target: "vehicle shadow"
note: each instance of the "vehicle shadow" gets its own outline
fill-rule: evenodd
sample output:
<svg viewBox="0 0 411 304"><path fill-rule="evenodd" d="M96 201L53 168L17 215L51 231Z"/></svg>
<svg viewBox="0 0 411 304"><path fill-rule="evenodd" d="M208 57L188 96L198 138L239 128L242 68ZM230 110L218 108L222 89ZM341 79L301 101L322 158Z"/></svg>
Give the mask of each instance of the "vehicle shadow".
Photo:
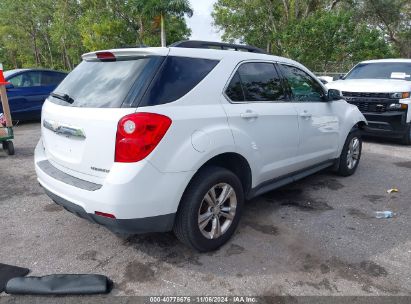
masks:
<svg viewBox="0 0 411 304"><path fill-rule="evenodd" d="M388 138L390 137L385 138L369 136L362 136L365 143L373 143L383 145L385 146L390 145L394 145L402 147L407 147L406 145L402 144L400 139L392 138Z"/></svg>
<svg viewBox="0 0 411 304"><path fill-rule="evenodd" d="M333 293L339 292L337 284L330 283L340 279L350 281L367 294L377 290L391 294L397 294L405 291L397 287L395 281L386 280L391 271L374 261L374 257L411 240L408 234L397 235L389 242L374 242L375 227L383 233L388 230L387 225L392 226L398 225L394 219L390 222L383 222L372 216L375 208L384 197L365 191L360 195L363 201L357 202L352 198L345 198L345 193L352 191L364 172L347 180L336 176L328 171L324 171L261 196L247 202L237 231L231 240L217 251L208 253L199 253L181 244L172 233L140 235L124 238L124 245L149 256L155 261L144 266L157 271L163 271L172 268L188 268L201 274L206 282L210 280L222 280L229 275L239 280L246 276L258 277L264 275L299 273L299 284L313 287L317 290ZM359 249L355 242L361 243L363 248ZM136 266L131 261L127 268Z"/></svg>

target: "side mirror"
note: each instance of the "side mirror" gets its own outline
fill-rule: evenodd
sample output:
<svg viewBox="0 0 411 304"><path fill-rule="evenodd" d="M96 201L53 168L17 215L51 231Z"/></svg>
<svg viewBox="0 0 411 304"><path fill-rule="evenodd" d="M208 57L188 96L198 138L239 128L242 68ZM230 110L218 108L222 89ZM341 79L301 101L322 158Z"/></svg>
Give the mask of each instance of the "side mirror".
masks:
<svg viewBox="0 0 411 304"><path fill-rule="evenodd" d="M10 83L5 86L7 90L8 89L13 89L14 87L14 85Z"/></svg>
<svg viewBox="0 0 411 304"><path fill-rule="evenodd" d="M327 95L328 102L329 101L339 100L343 99L342 95L340 91L335 89L329 89Z"/></svg>
<svg viewBox="0 0 411 304"><path fill-rule="evenodd" d="M344 78L344 75L340 74L342 75L339 75L338 79L341 80L345 79Z"/></svg>

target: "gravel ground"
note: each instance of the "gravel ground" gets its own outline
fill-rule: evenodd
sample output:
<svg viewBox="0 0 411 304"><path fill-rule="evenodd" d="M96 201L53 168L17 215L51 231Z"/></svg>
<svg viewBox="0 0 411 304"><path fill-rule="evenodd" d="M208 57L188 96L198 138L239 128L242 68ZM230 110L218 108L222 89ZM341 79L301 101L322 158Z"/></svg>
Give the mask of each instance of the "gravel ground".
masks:
<svg viewBox="0 0 411 304"><path fill-rule="evenodd" d="M12 158L0 151L0 262L27 267L32 270L31 275L43 275L57 273L98 273L107 275L116 283L111 295L252 295L266 296L289 295L411 295L411 208L411 147L402 146L394 142L368 141L364 144L363 157L356 175L343 179L327 172L323 172L255 199L247 203L239 229L230 242L218 251L207 254L199 254L183 246L171 233L133 236L127 238L114 235L104 228L80 219L52 203L37 183L33 165L33 149L40 135L39 123L28 123L15 128L16 155ZM397 215L391 219L375 219L374 211L391 210ZM386 190L397 186L399 193L387 194Z"/></svg>

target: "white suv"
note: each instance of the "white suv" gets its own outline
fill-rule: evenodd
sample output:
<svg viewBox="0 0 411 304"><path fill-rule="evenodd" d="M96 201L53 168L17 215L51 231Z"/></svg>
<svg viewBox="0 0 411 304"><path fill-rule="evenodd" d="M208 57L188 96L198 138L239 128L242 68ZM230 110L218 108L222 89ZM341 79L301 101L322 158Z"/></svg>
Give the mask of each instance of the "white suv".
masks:
<svg viewBox="0 0 411 304"><path fill-rule="evenodd" d="M339 97L338 91L327 91L311 72L295 61L265 54L252 47L215 43L186 41L167 48L142 48L101 51L83 55L83 61L64 80L44 103L42 114L42 136L35 150L35 166L39 182L54 201L71 212L120 233L137 233L174 231L180 240L199 251L214 250L226 242L234 232L239 221L244 201L331 166L340 174L346 176L353 174L359 164L362 141L358 131L365 126L366 120L357 108Z"/></svg>

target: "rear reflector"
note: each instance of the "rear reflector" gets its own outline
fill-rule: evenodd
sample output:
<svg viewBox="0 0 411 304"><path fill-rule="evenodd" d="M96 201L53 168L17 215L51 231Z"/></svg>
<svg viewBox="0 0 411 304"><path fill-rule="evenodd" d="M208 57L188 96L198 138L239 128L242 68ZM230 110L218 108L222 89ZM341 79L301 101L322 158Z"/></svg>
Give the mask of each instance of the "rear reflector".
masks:
<svg viewBox="0 0 411 304"><path fill-rule="evenodd" d="M115 55L113 53L109 52L100 52L96 53L98 59L102 60L103 61L115 61L116 59Z"/></svg>
<svg viewBox="0 0 411 304"><path fill-rule="evenodd" d="M121 162L126 163L137 162L147 157L155 148L163 138L170 126L172 122L170 118L163 115L151 113L135 113L126 116L121 119L118 124L116 139L115 156L115 162Z"/></svg>
<svg viewBox="0 0 411 304"><path fill-rule="evenodd" d="M95 210L95 215L101 216L103 217L115 219L116 218L115 215L107 213L96 211Z"/></svg>

